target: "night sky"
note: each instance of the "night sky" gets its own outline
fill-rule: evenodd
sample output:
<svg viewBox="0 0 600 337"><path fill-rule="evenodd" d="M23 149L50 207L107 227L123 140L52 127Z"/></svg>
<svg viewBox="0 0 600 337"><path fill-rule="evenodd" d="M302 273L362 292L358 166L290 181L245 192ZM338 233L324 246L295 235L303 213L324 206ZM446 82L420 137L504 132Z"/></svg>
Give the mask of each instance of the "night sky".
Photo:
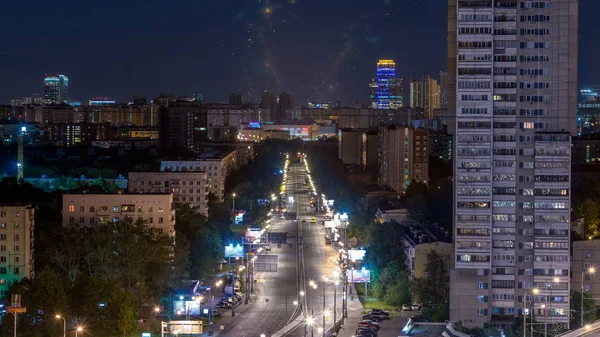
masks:
<svg viewBox="0 0 600 337"><path fill-rule="evenodd" d="M133 0L67 0L49 1L3 1L0 19L3 29L0 52L0 103L8 103L10 99L43 92L43 73L64 73L70 77L70 97L85 102L93 96L108 96L120 102L129 102L135 94L152 99L162 92L178 95L190 95L195 91L204 91L209 102L227 101L230 93L239 91L246 100L257 102L263 90L294 93L297 104L305 104L306 100L341 101L348 106L353 100L368 101L368 80L374 76L376 61L380 58L393 58L397 63L397 76L407 79L428 74L435 75L446 68L446 0ZM580 0L580 84L600 84L598 29L594 27L600 7L599 0Z"/></svg>

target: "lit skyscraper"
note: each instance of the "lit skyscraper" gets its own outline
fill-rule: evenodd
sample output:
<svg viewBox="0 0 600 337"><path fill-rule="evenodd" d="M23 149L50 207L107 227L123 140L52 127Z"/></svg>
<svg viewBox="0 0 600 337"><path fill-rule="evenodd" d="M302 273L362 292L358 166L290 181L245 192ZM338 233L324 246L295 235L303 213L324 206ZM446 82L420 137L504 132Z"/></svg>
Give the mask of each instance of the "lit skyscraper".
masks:
<svg viewBox="0 0 600 337"><path fill-rule="evenodd" d="M433 110L440 108L440 87L436 80L428 76L425 78L411 81L410 86L410 107L423 109L426 118L433 118Z"/></svg>
<svg viewBox="0 0 600 337"><path fill-rule="evenodd" d="M499 329L512 325L517 317L525 317L536 325L569 324L570 310L570 225L571 137L576 131L578 51L578 0L527 1L515 0L448 0L448 114L456 117L454 151L454 233L455 267L450 272L450 322L462 321L465 327L481 327L488 322ZM591 275L587 273L583 286L590 286Z"/></svg>
<svg viewBox="0 0 600 337"><path fill-rule="evenodd" d="M377 64L376 91L376 108L383 109L390 109L390 101L392 93L393 84L395 83L395 62L392 60L379 60Z"/></svg>
<svg viewBox="0 0 600 337"><path fill-rule="evenodd" d="M44 79L45 89L45 101L48 103L64 103L68 101L68 91L69 81L68 77L62 74L50 75L46 74Z"/></svg>

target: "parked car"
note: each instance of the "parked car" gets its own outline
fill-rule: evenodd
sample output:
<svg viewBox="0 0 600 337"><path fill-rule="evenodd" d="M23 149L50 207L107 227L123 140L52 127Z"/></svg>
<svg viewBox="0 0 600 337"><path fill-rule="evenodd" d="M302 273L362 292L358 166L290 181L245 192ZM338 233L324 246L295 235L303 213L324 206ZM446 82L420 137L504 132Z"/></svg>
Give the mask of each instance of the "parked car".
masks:
<svg viewBox="0 0 600 337"><path fill-rule="evenodd" d="M419 323L426 323L430 321L424 317L420 315L415 315L409 319L408 324Z"/></svg>
<svg viewBox="0 0 600 337"><path fill-rule="evenodd" d="M221 313L217 310L212 310L212 317L220 317L221 315ZM209 313L204 313L204 311L201 315L201 316L206 317L208 317Z"/></svg>
<svg viewBox="0 0 600 337"><path fill-rule="evenodd" d="M403 304L402 306L402 310L405 311L410 311L411 309L411 305L409 304Z"/></svg>
<svg viewBox="0 0 600 337"><path fill-rule="evenodd" d="M414 303L411 306L411 310L416 311L420 310L421 308L422 307L418 304Z"/></svg>
<svg viewBox="0 0 600 337"><path fill-rule="evenodd" d="M374 313L379 314L384 316L389 317L389 313L380 309L371 309L371 313Z"/></svg>
<svg viewBox="0 0 600 337"><path fill-rule="evenodd" d="M217 307L224 308L228 309L232 307L232 304L226 301L221 301L217 303Z"/></svg>
<svg viewBox="0 0 600 337"><path fill-rule="evenodd" d="M377 331L379 330L379 326L378 325L376 326L371 323L371 321L362 321L358 323L358 327L361 328L365 327L368 328L373 329L371 330Z"/></svg>
<svg viewBox="0 0 600 337"><path fill-rule="evenodd" d="M265 247L265 251L271 251L271 246L270 245L266 245Z"/></svg>
<svg viewBox="0 0 600 337"><path fill-rule="evenodd" d="M368 328L362 327L360 327L356 329L355 333L361 335L369 334L375 337L377 334L375 330Z"/></svg>
<svg viewBox="0 0 600 337"><path fill-rule="evenodd" d="M384 316L373 314L365 314L363 315L362 316L362 320L369 320L377 322L383 321L384 320Z"/></svg>
<svg viewBox="0 0 600 337"><path fill-rule="evenodd" d="M379 323L376 322L371 320L363 320L359 323L370 323L372 325L377 327L378 330L380 327Z"/></svg>

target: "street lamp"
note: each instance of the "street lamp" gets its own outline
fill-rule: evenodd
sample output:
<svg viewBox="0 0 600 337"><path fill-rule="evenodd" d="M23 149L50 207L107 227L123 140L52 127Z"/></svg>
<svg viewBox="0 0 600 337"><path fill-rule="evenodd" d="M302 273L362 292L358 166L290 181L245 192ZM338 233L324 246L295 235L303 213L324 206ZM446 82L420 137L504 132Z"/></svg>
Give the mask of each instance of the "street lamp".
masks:
<svg viewBox="0 0 600 337"><path fill-rule="evenodd" d="M66 337L66 319L60 315L55 315L55 318L58 319L62 319L63 321L63 337Z"/></svg>
<svg viewBox="0 0 600 337"><path fill-rule="evenodd" d="M78 337L78 333L83 331L83 327L82 326L78 326L75 331L75 337Z"/></svg>
<svg viewBox="0 0 600 337"><path fill-rule="evenodd" d="M586 270L582 268L581 285L581 309L580 313L581 319L581 327L585 326L584 325L584 275ZM590 275L594 274L596 270L595 270L594 266L587 269L587 270Z"/></svg>
<svg viewBox="0 0 600 337"><path fill-rule="evenodd" d="M533 288L532 290L533 296L532 295L531 316L531 325L530 329L531 333L531 337L534 337L534 324L535 306L535 296L539 294L540 292L541 291L537 288Z"/></svg>

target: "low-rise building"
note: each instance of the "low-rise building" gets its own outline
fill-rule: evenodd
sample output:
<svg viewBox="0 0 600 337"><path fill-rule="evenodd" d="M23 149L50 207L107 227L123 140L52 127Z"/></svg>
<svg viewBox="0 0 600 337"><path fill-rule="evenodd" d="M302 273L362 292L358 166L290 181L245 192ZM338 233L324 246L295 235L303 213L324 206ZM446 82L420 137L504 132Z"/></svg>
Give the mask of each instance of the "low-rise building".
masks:
<svg viewBox="0 0 600 337"><path fill-rule="evenodd" d="M126 218L130 218L134 221L141 219L150 226L162 229L167 234L174 237L175 233L175 211L173 203L173 194L158 193L148 194L96 194L83 193L79 194L63 194L63 206L62 213L64 225L92 226L110 223L118 223Z"/></svg>
<svg viewBox="0 0 600 337"><path fill-rule="evenodd" d="M0 204L0 298L6 296L10 287L13 283L25 278L32 278L34 275L34 238L35 216L35 209L28 204Z"/></svg>
<svg viewBox="0 0 600 337"><path fill-rule="evenodd" d="M207 184L209 193L213 193L217 197L219 201L223 201L225 192L225 181L229 173L237 168L236 159L236 150L229 149L216 153L206 154L205 158L200 158L195 160L173 161L161 161L161 171L168 172L199 171L204 171L207 175Z"/></svg>
<svg viewBox="0 0 600 337"><path fill-rule="evenodd" d="M446 266L448 271L453 267L453 248L452 243L435 241L437 242L428 242L415 245L415 270L414 274L415 278L421 278L426 277L426 265L431 259L432 254L434 253L439 256Z"/></svg>
<svg viewBox="0 0 600 337"><path fill-rule="evenodd" d="M574 241L572 245L571 270L571 289L580 292L582 288L582 282L584 292L589 292L596 301L596 305L600 305L600 277L594 274L594 272L599 270L600 266L600 240L594 239L596 240L590 240ZM550 288L554 282L551 278L548 279Z"/></svg>
<svg viewBox="0 0 600 337"><path fill-rule="evenodd" d="M377 220L381 223L388 222L392 221L401 222L408 220L408 210L404 204L398 199L392 199L388 200L384 200L378 203L376 212L376 216Z"/></svg>
<svg viewBox="0 0 600 337"><path fill-rule="evenodd" d="M110 147L118 148L122 148L126 150L137 149L145 149L153 147L159 147L160 143L158 139L130 138L129 139L121 138L122 139L110 140L104 140L92 141L91 144L93 147L106 148L112 148Z"/></svg>
<svg viewBox="0 0 600 337"><path fill-rule="evenodd" d="M173 202L176 204L188 204L192 206L201 214L208 216L208 200L207 173L200 171L193 172L129 172L128 176L129 180L129 185L128 190L132 193L173 193Z"/></svg>

